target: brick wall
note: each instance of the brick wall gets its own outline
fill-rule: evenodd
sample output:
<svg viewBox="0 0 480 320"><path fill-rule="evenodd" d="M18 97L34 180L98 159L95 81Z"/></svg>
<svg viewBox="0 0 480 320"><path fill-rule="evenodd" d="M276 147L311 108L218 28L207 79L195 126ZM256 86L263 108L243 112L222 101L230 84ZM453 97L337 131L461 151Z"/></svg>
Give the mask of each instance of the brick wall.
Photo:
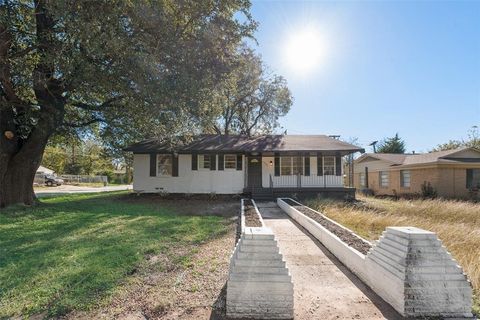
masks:
<svg viewBox="0 0 480 320"><path fill-rule="evenodd" d="M389 188L384 188L379 186L379 172L369 172L368 180L369 184L369 189L373 190L375 195L405 195L416 194L420 195L422 192L421 187L424 182L430 182L432 186L437 192L438 196L450 198L466 198L470 197L469 191L466 187L466 168L444 168L438 167L432 168L410 169L410 187L401 187L400 182L400 170L391 170L389 173ZM359 191L365 187L360 186L360 173L355 173L355 186Z"/></svg>

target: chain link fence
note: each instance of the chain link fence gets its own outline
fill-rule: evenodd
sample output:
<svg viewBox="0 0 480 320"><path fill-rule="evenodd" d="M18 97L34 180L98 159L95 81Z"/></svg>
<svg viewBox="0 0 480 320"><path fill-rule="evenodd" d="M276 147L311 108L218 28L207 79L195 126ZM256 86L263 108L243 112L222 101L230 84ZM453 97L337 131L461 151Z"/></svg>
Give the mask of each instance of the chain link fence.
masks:
<svg viewBox="0 0 480 320"><path fill-rule="evenodd" d="M108 177L106 176L100 176L80 175L64 175L66 174L58 176L62 179L63 179L65 184L72 184L93 183L97 183L108 184Z"/></svg>

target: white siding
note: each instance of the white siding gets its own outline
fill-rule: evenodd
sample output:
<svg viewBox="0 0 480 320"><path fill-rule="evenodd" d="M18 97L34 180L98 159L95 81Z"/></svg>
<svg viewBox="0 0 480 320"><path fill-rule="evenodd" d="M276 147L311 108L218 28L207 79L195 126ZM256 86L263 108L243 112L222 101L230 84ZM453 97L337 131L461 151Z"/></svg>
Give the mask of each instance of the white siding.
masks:
<svg viewBox="0 0 480 320"><path fill-rule="evenodd" d="M159 192L178 193L204 193L233 194L242 193L244 185L244 179L245 161L243 161L242 171L230 169L226 169L222 171L202 169L196 170L191 170L191 155L187 154L179 154L179 160L178 177L150 177L149 173L150 159L148 154L134 154L134 170L133 189L138 192L155 193ZM218 156L217 158L217 169L218 167Z"/></svg>

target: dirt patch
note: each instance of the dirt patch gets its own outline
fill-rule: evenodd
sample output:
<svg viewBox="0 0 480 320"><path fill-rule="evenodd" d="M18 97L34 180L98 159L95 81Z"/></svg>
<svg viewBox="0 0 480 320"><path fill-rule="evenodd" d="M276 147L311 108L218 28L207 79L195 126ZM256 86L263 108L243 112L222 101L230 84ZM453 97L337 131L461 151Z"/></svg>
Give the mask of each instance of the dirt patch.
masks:
<svg viewBox="0 0 480 320"><path fill-rule="evenodd" d="M131 203L141 203L164 209L166 208L177 214L186 215L212 216L233 217L238 216L240 209L240 201L232 196L228 196L211 199L206 196L169 196L165 196L153 194L143 195L130 194L119 196L119 200Z"/></svg>
<svg viewBox="0 0 480 320"><path fill-rule="evenodd" d="M231 223L228 233L207 243L194 247L192 252L192 248L178 248L179 255L184 255L181 262L165 255L145 256L146 264L127 280L111 299L93 310L82 312L74 312L68 315L63 319L160 319L164 320L177 319L187 320L200 319L225 319L225 285L228 277L229 259L235 244L235 235L236 223Z"/></svg>
<svg viewBox="0 0 480 320"><path fill-rule="evenodd" d="M371 249L371 245L361 239L353 233L339 226L320 215L316 212L310 208L299 204L289 199L283 199L285 202L307 216L311 218L327 229L341 239L345 243L349 246L357 250L363 254L367 254L370 249Z"/></svg>
<svg viewBox="0 0 480 320"><path fill-rule="evenodd" d="M244 207L245 225L247 227L262 227L262 223L256 211L255 207L250 199L245 199L243 203L244 203Z"/></svg>

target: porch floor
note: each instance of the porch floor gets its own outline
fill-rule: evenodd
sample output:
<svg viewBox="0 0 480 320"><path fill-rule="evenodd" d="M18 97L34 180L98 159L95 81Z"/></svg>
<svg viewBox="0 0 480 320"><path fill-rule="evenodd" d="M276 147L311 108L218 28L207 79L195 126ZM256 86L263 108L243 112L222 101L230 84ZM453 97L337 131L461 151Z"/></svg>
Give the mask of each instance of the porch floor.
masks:
<svg viewBox="0 0 480 320"><path fill-rule="evenodd" d="M273 200L279 197L295 197L300 199L321 197L319 198L328 198L350 200L355 199L355 188L345 187L309 187L297 188L293 187L279 188L260 188L244 188L244 194L245 194L257 200Z"/></svg>

